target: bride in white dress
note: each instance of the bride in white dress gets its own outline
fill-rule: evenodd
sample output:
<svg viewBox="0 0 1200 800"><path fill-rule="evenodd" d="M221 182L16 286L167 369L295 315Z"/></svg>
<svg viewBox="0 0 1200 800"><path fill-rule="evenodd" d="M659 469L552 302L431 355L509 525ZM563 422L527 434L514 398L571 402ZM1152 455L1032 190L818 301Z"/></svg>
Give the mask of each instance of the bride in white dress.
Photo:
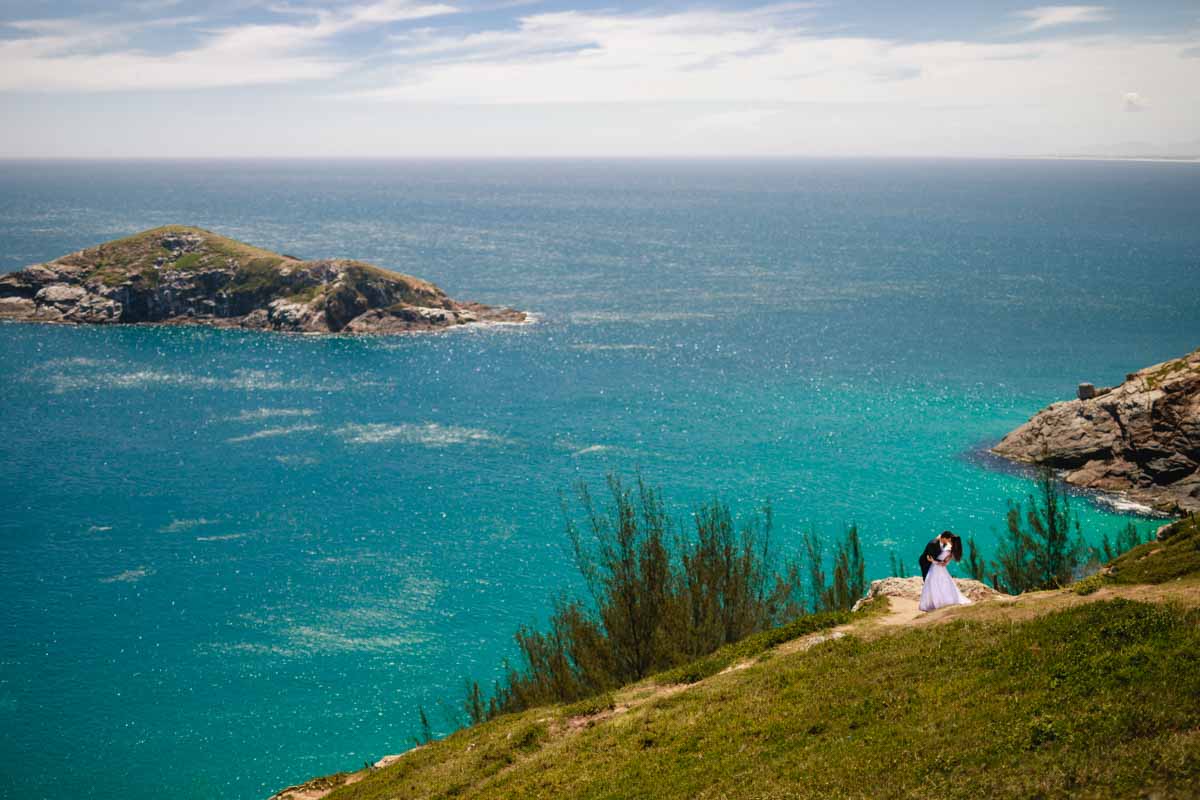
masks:
<svg viewBox="0 0 1200 800"><path fill-rule="evenodd" d="M950 545L944 545L938 560L933 561L925 578L919 605L920 611L931 611L948 605L968 605L972 602L962 594L948 571L947 565L951 559L956 561L961 560L962 554L961 538L954 536Z"/></svg>

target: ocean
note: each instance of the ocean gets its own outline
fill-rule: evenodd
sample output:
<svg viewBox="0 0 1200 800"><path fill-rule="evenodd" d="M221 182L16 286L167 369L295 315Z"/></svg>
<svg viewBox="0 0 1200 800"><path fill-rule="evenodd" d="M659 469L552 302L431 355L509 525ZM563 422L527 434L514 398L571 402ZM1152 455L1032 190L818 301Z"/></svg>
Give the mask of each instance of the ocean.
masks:
<svg viewBox="0 0 1200 800"><path fill-rule="evenodd" d="M779 552L792 554L809 526L831 539L853 522L861 528L870 578L885 576L892 552L914 567L923 543L945 527L973 537L990 552L1009 500L1030 490L1028 478L992 464L979 453L1044 405L1073 395L1077 383L1116 384L1128 372L1200 346L1200 165L1125 162L896 160L635 161L0 162L0 272L161 224L184 222L301 258L351 256L430 279L458 298L532 310L538 323L398 338L320 338L197 328L0 326L0 796L16 798L264 798L278 788L409 748L421 706L442 734L469 678L489 685L513 650L512 631L543 619L556 593L579 591L559 504L581 480L599 489L610 470L660 486L681 521L693 505L717 495L743 515L770 500ZM1079 497L1084 533L1094 541L1129 521Z"/></svg>

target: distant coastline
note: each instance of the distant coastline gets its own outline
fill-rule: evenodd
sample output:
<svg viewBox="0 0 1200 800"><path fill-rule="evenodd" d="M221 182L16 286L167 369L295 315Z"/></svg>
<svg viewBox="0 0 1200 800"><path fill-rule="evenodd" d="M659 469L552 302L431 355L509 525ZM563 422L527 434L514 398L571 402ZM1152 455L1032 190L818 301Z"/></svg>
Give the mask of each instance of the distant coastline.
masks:
<svg viewBox="0 0 1200 800"><path fill-rule="evenodd" d="M1178 156L1154 156L1148 155L1110 156L1082 154L1078 155L1047 155L1011 157L1015 160L1044 160L1067 161L1099 161L1122 162L1178 163L1193 164L1200 163L1200 155Z"/></svg>

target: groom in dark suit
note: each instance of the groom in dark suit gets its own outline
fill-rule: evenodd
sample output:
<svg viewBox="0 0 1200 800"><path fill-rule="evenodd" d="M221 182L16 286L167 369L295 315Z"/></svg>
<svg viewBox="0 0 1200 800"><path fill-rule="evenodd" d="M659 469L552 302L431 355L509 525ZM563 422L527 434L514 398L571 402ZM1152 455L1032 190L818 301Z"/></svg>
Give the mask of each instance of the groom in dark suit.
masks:
<svg viewBox="0 0 1200 800"><path fill-rule="evenodd" d="M925 579L932 563L940 559L942 549L946 545L950 543L951 532L947 531L943 531L939 536L930 541L925 548L920 559L920 567L923 580Z"/></svg>

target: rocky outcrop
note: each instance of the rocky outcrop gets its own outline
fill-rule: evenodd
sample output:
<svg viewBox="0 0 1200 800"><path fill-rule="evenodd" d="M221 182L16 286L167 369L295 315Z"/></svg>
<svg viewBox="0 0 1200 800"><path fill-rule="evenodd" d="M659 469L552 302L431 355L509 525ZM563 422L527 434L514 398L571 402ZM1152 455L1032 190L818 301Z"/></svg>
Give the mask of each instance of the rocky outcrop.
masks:
<svg viewBox="0 0 1200 800"><path fill-rule="evenodd" d="M0 276L0 319L85 324L196 324L309 333L387 334L439 330L462 325L492 322L521 323L530 319L523 311L455 301L432 283L347 258L307 261L257 248L198 228L166 226L73 253L50 262Z"/></svg>
<svg viewBox="0 0 1200 800"><path fill-rule="evenodd" d="M905 578L893 577L872 581L867 594L855 604L852 610L857 611L864 605L881 596L900 598L919 602L923 587L923 579L919 576ZM1009 597L979 581L970 579L953 579L963 595L975 603L999 597Z"/></svg>
<svg viewBox="0 0 1200 800"><path fill-rule="evenodd" d="M1014 461L1050 466L1063 472L1064 479L1074 486L1122 495L1162 513L1173 514L1200 511L1200 349L1188 355L1131 373L1121 385L1102 391L1081 391L1077 399L1053 404L1005 437L992 451Z"/></svg>

